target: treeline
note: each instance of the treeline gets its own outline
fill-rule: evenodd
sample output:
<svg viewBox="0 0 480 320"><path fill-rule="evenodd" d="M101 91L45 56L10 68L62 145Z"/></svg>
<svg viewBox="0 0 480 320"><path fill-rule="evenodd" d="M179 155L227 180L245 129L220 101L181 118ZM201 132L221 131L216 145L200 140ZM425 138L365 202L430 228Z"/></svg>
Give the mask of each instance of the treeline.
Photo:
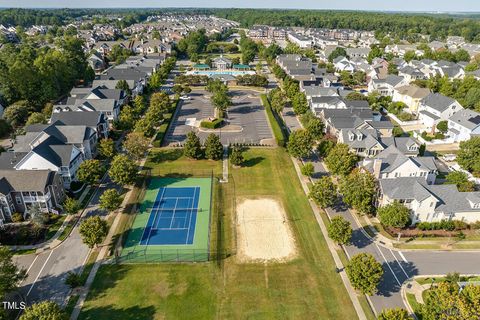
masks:
<svg viewBox="0 0 480 320"><path fill-rule="evenodd" d="M413 35L420 34L430 35L434 39L444 39L448 36L463 36L468 41L480 42L480 21L472 17L466 18L461 18L457 16L402 13L388 13L341 11L299 10L271 10L249 9L212 9L211 13L220 17L240 22L245 28L257 24L265 24L274 26L319 28L367 30L380 30L385 33L390 33L403 39L408 38Z"/></svg>
<svg viewBox="0 0 480 320"><path fill-rule="evenodd" d="M24 100L37 110L47 102L57 99L70 91L73 86L81 80L90 82L95 76L93 70L88 66L86 56L82 47L82 40L70 36L58 41L57 48L44 47L38 48L28 44L23 44L18 46L6 45L0 52L0 92L3 104L7 105L20 100Z"/></svg>

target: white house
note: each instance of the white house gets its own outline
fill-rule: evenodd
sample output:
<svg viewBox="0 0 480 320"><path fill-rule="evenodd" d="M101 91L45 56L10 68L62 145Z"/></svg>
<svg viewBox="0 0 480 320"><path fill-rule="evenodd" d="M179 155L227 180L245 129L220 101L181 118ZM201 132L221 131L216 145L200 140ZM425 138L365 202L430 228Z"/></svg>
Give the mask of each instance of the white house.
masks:
<svg viewBox="0 0 480 320"><path fill-rule="evenodd" d="M448 135L453 141L458 142L469 140L473 136L480 136L480 114L472 110L466 109L462 109L451 116L448 120Z"/></svg>
<svg viewBox="0 0 480 320"><path fill-rule="evenodd" d="M368 85L368 89L369 93L376 91L383 96L388 96L393 97L395 89L408 84L408 81L404 77L393 75L389 75L384 79L371 79Z"/></svg>
<svg viewBox="0 0 480 320"><path fill-rule="evenodd" d="M459 192L455 185L429 185L424 178L413 177L409 178L383 179L379 180L380 190L380 194L378 200L378 205L382 207L397 201L406 206L411 212L412 224L423 222L438 222L444 220L461 220L468 223L472 223L480 220L480 192Z"/></svg>
<svg viewBox="0 0 480 320"><path fill-rule="evenodd" d="M425 88L421 88L413 85L408 85L404 86L398 87L394 89L393 100L397 102L402 102L409 107L403 111L416 115L418 114L418 108L421 100L426 97L430 94L430 90Z"/></svg>
<svg viewBox="0 0 480 320"><path fill-rule="evenodd" d="M446 121L455 113L463 109L463 107L456 100L438 93L432 93L420 101L419 110L419 119L426 127L430 131L434 132L437 124L441 121Z"/></svg>
<svg viewBox="0 0 480 320"><path fill-rule="evenodd" d="M292 32L289 32L287 38L288 36L288 40L298 45L301 49L311 48L313 43L313 38L311 37L296 33Z"/></svg>
<svg viewBox="0 0 480 320"><path fill-rule="evenodd" d="M354 72L355 70L355 64L354 64L349 60L345 57L337 57L333 62L335 69L340 72L343 71Z"/></svg>

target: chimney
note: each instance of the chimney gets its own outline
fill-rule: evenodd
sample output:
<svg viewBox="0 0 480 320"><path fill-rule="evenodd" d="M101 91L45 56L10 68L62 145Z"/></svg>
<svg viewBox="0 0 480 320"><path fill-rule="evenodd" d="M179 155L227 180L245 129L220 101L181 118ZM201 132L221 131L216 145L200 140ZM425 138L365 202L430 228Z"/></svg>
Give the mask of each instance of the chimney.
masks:
<svg viewBox="0 0 480 320"><path fill-rule="evenodd" d="M373 174L376 179L379 179L380 177L381 172L382 160L380 159L374 159L373 166Z"/></svg>

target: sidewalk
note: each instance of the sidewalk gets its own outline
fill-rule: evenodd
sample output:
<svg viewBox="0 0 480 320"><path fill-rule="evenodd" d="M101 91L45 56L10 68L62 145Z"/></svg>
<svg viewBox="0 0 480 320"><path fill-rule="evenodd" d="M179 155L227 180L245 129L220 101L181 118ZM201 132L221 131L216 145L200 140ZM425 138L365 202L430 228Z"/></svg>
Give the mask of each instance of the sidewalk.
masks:
<svg viewBox="0 0 480 320"><path fill-rule="evenodd" d="M335 245L331 239L326 235L328 234L327 229L321 217L321 213L319 209L315 203L310 199L308 199L310 205L321 230L330 252L333 257L336 266L339 271L339 274L344 284L346 289L355 309L358 316L360 320L365 320L367 319L363 309L361 306L355 291L351 285L343 265L338 254L336 250ZM304 191L308 198L309 191L307 183L301 174L300 167L297 160L295 158L291 157L293 163L298 177Z"/></svg>
<svg viewBox="0 0 480 320"><path fill-rule="evenodd" d="M33 245L26 245L8 246L12 250L32 250L34 249L40 251L44 251L55 248L64 241L58 240L58 239L70 222L72 220L77 218L78 213L75 215L67 215L65 219L62 224L53 237L44 242ZM87 186L83 192L81 196L78 200L80 204L88 194L91 186ZM82 208L80 215L80 218L83 213L83 209Z"/></svg>
<svg viewBox="0 0 480 320"><path fill-rule="evenodd" d="M76 320L80 313L84 303L86 299L90 288L101 265L107 263L112 260L105 260L108 256L109 251L113 238L115 235L118 225L120 222L122 214L121 213L129 201L132 192L135 188L131 188L125 195L122 203L120 207L115 214L116 215L108 234L103 243L94 265L90 272L83 289L82 289L76 304L70 317L70 320ZM140 163L138 167L138 171L143 170L144 165L147 159L147 156L145 156Z"/></svg>

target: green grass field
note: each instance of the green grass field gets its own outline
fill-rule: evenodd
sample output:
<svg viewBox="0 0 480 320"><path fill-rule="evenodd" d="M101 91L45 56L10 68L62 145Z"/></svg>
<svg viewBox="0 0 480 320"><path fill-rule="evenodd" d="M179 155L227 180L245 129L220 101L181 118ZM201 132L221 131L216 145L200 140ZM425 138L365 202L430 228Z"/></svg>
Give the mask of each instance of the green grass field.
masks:
<svg viewBox="0 0 480 320"><path fill-rule="evenodd" d="M224 260L205 263L187 264L125 265L110 265L101 267L80 315L80 319L252 319L357 319L356 314L341 280L335 270L332 258L298 180L290 159L284 149L251 149L245 152L246 164L240 169L230 168L230 182L226 184L214 183L214 201L210 235L211 246L235 253L234 210L234 198L267 196L279 199L287 211L299 251L298 259L282 264L238 264L234 255ZM172 151L158 151L152 154L148 164L156 175L168 175L176 171L194 176L196 169L200 174L207 169L217 174L221 172L221 162L194 161L172 155Z"/></svg>

